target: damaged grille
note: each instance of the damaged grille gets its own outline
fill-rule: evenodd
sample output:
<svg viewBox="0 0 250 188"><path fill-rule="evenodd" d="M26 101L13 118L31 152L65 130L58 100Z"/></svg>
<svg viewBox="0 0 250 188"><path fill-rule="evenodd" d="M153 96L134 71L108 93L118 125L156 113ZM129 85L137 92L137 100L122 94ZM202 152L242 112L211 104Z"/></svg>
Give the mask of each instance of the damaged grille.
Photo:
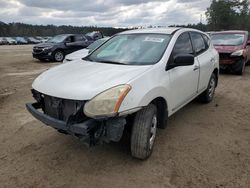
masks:
<svg viewBox="0 0 250 188"><path fill-rule="evenodd" d="M41 104L42 109L45 114L49 116L68 123L68 124L79 123L87 119L89 118L83 113L84 104L86 103L85 101L73 100L65 99L54 97L48 95L42 94L38 92L33 90L33 95L36 100Z"/></svg>
<svg viewBox="0 0 250 188"><path fill-rule="evenodd" d="M230 55L232 54L229 53L219 53L220 60L226 60L231 59Z"/></svg>

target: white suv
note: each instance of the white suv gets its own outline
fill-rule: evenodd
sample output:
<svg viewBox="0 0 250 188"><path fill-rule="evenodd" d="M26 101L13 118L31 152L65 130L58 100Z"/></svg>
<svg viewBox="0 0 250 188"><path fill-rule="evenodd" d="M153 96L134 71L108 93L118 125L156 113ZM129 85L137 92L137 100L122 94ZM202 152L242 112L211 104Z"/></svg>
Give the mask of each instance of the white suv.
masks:
<svg viewBox="0 0 250 188"><path fill-rule="evenodd" d="M121 138L125 128L131 131L131 155L140 159L146 159L152 152L157 127L162 128L166 127L168 117L197 97L206 103L210 102L213 98L219 75L219 56L211 43L208 35L198 30L179 28L166 28L164 29L147 29L127 31L114 36L83 59L74 61L54 67L40 75L33 83L32 93L37 102L25 104L27 108L33 116L62 133L71 134L92 145L100 141L113 141L118 142Z"/></svg>

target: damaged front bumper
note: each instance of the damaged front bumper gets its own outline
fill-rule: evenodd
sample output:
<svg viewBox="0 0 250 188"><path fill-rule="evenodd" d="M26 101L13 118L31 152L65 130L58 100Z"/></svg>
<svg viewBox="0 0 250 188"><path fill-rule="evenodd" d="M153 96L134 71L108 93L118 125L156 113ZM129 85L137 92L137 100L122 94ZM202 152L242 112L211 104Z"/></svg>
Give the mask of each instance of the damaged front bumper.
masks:
<svg viewBox="0 0 250 188"><path fill-rule="evenodd" d="M94 145L100 140L107 141L105 142L113 141L117 142L121 139L126 122L126 119L123 117L109 118L111 119L101 120L87 119L81 122L77 123L68 123L65 121L57 119L46 114L42 112L42 108L41 103L37 102L35 103L27 103L26 106L27 110L37 119L44 123L45 124L58 130L59 132L69 134L79 138L81 140L88 144L89 146Z"/></svg>
<svg viewBox="0 0 250 188"><path fill-rule="evenodd" d="M89 136L91 130L99 124L100 123L95 120L91 119L87 120L82 123L74 124L70 125L63 121L49 116L39 111L38 109L41 109L41 105L38 103L27 103L26 106L27 110L37 119L44 123L45 124L50 126L56 129L64 131L68 133L79 134L85 136Z"/></svg>
<svg viewBox="0 0 250 188"><path fill-rule="evenodd" d="M219 64L220 62L220 66L229 66L236 63L245 58L246 57L240 56L231 56L231 53L219 53L220 59Z"/></svg>

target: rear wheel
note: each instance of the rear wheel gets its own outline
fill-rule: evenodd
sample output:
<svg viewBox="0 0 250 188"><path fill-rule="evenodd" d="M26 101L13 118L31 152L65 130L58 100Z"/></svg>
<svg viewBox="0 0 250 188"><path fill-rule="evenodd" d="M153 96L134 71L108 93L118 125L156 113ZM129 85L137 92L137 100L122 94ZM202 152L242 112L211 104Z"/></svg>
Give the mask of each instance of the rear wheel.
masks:
<svg viewBox="0 0 250 188"><path fill-rule="evenodd" d="M201 94L199 98L202 101L200 102L207 103L208 103L212 101L214 96L214 94L217 82L217 79L214 73L213 73L210 78L208 86L206 90Z"/></svg>
<svg viewBox="0 0 250 188"><path fill-rule="evenodd" d="M157 125L157 109L155 105L150 103L147 107L138 112L137 113L134 122L131 135L131 153L133 157L140 159L145 159L147 158L151 155L156 135Z"/></svg>
<svg viewBox="0 0 250 188"><path fill-rule="evenodd" d="M58 50L54 52L54 60L57 62L62 62L64 60L64 56L65 56L63 52L64 51Z"/></svg>

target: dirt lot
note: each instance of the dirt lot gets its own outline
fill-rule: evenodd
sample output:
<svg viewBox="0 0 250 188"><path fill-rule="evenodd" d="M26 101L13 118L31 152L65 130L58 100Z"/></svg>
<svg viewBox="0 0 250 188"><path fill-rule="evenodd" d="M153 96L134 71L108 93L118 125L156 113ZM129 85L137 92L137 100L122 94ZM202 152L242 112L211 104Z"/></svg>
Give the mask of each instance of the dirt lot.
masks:
<svg viewBox="0 0 250 188"><path fill-rule="evenodd" d="M41 63L31 58L31 46L0 46L0 187L135 187L233 187L250 187L250 68L248 66L244 77L233 75L221 75L215 99L211 104L205 105L197 102L193 102L170 118L169 125L165 130L159 130L154 151L151 157L145 161L135 160L130 156L128 142L106 144L88 148L72 137L63 135L34 119L25 109L25 102L33 101L30 91L32 81L39 73L58 64L52 63Z"/></svg>

